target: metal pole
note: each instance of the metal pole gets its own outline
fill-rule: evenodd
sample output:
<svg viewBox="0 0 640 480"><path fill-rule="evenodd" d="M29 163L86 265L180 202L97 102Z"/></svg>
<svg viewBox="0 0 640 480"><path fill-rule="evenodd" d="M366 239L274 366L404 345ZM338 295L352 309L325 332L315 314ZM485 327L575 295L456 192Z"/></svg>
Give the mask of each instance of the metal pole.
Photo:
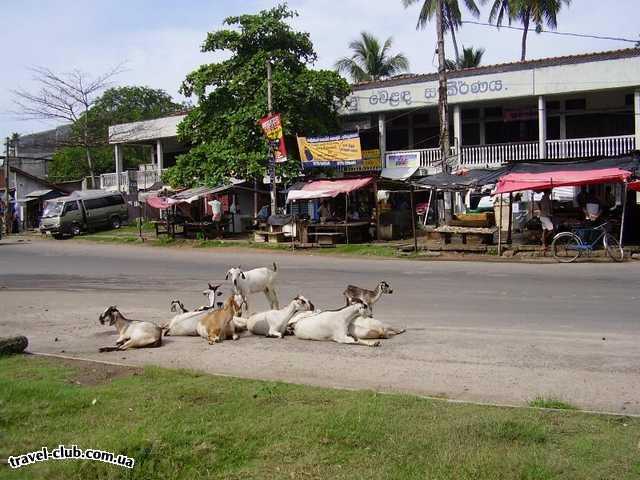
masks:
<svg viewBox="0 0 640 480"><path fill-rule="evenodd" d="M498 237L498 256L501 256L502 251L501 244L502 219L502 210L503 196L504 195L500 194L499 199L499 206Z"/></svg>
<svg viewBox="0 0 640 480"><path fill-rule="evenodd" d="M437 41L438 63L438 106L440 129L440 145L442 161L442 171L446 173L449 169L446 162L450 154L450 149L447 95L447 80L445 60L444 23L443 17L444 0L437 0L436 18L437 22Z"/></svg>
<svg viewBox="0 0 640 480"><path fill-rule="evenodd" d="M345 230L346 242L347 246L349 244L348 225L347 226L348 220L348 206L349 192L345 193Z"/></svg>
<svg viewBox="0 0 640 480"><path fill-rule="evenodd" d="M416 254L418 250L417 239L416 227L415 214L414 191L415 188L413 184L410 184L410 200L411 212L412 226L412 230L414 245L414 251Z"/></svg>
<svg viewBox="0 0 640 480"><path fill-rule="evenodd" d="M270 171L271 193L271 214L275 216L277 207L277 197L276 174L275 153L273 150L274 146L270 144L269 146L270 152ZM267 91L268 111L270 115L273 109L272 100L272 72L270 59L266 61L267 76Z"/></svg>
<svg viewBox="0 0 640 480"><path fill-rule="evenodd" d="M512 222L513 214L512 207L513 199L512 192L510 192L509 195L509 205L508 230L507 243L511 245L512 243Z"/></svg>
<svg viewBox="0 0 640 480"><path fill-rule="evenodd" d="M9 201L10 197L9 190L9 178L10 174L9 163L9 157L10 141L9 137L6 137L6 153L4 161L5 192L5 205L4 218L5 234L8 235L9 233L9 207L10 209Z"/></svg>
<svg viewBox="0 0 640 480"><path fill-rule="evenodd" d="M619 242L621 247L623 247L623 238L624 226L626 214L626 210L628 190L628 185L625 181L624 185L623 196L622 202L623 200L623 208L622 213L620 233Z"/></svg>

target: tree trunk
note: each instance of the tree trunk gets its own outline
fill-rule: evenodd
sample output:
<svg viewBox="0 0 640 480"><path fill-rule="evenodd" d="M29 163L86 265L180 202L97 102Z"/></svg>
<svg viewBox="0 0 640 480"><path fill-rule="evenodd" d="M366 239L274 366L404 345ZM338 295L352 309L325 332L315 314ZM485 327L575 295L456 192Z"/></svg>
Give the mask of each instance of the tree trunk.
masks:
<svg viewBox="0 0 640 480"><path fill-rule="evenodd" d="M4 337L0 338L0 356L5 355L22 353L28 345L28 341L27 337L23 336L18 336L14 337Z"/></svg>
<svg viewBox="0 0 640 480"><path fill-rule="evenodd" d="M456 65L456 69L460 69L460 57L455 30L452 25L451 30L451 35L454 49Z"/></svg>
<svg viewBox="0 0 640 480"><path fill-rule="evenodd" d="M524 13L522 21L524 28L522 38L522 46L521 61L525 61L526 57L527 44L527 40L528 32L530 24L530 12L528 11Z"/></svg>
<svg viewBox="0 0 640 480"><path fill-rule="evenodd" d="M85 147L87 164L88 164L89 173L91 178L91 188L95 188L94 181L95 178L94 173L93 164L89 146L87 144Z"/></svg>

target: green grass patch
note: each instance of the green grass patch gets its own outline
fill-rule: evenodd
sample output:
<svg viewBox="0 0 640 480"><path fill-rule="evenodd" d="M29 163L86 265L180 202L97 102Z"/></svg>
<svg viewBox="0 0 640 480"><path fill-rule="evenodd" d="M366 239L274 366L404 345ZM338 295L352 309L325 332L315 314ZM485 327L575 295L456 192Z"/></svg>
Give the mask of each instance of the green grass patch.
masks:
<svg viewBox="0 0 640 480"><path fill-rule="evenodd" d="M553 397L538 396L529 402L529 406L539 408L545 408L567 410L576 410L576 407L568 403Z"/></svg>
<svg viewBox="0 0 640 480"><path fill-rule="evenodd" d="M640 420L574 412L559 412L454 404L404 395L382 395L365 391L344 391L210 376L193 372L152 368L108 378L96 371L106 366L25 356L0 358L0 458L61 444L111 451L136 458L135 468L130 471L98 462L74 460L41 462L15 471L0 466L1 478L46 478L53 479L116 478L311 479L549 479L638 478L640 467L637 445L640 434Z"/></svg>
<svg viewBox="0 0 640 480"><path fill-rule="evenodd" d="M370 244L351 244L347 245L338 245L334 248L328 249L318 249L322 253L334 254L336 253L341 254L365 256L390 257L394 257L397 256L397 248L393 246Z"/></svg>

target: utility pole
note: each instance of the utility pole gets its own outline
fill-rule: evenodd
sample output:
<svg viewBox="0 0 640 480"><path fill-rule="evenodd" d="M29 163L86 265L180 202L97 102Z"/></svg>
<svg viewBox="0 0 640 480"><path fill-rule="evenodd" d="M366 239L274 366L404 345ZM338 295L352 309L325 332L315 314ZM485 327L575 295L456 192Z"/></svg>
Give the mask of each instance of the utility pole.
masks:
<svg viewBox="0 0 640 480"><path fill-rule="evenodd" d="M440 146L442 161L442 172L449 172L447 161L450 155L449 125L448 112L447 89L447 78L445 60L444 25L443 16L443 6L444 0L437 0L437 28L438 76L439 85L438 90L438 106L440 129Z"/></svg>
<svg viewBox="0 0 640 480"><path fill-rule="evenodd" d="M9 207L10 203L9 202L10 198L9 191L9 171L10 173L9 163L10 138L6 137L6 144L5 142L6 150L4 164L5 193L4 200L5 205L4 214L4 218L5 234L8 235L9 233Z"/></svg>
<svg viewBox="0 0 640 480"><path fill-rule="evenodd" d="M276 165L274 148L278 148L277 141L273 142L269 141L269 150L270 154L269 159L269 172L271 187L271 215L276 215L277 199L276 193L277 189L276 182ZM267 73L267 90L268 110L269 114L272 114L273 107L272 102L272 78L271 61L268 59L266 63Z"/></svg>

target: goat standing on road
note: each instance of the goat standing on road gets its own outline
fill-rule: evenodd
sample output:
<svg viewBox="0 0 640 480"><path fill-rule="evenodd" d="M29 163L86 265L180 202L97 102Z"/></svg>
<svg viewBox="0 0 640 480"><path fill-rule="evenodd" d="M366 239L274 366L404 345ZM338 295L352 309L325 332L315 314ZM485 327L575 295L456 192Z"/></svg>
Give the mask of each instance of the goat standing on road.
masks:
<svg viewBox="0 0 640 480"><path fill-rule="evenodd" d="M392 294L393 292L390 285L385 281L381 281L378 285L375 290L368 290L352 285L348 286L343 293L346 299L347 305L350 305L357 301L364 303L373 311L373 306L380 298L384 294Z"/></svg>
<svg viewBox="0 0 640 480"><path fill-rule="evenodd" d="M99 320L102 325L108 322L110 326L115 325L119 335L115 347L103 347L98 350L104 352L120 350L126 350L130 348L159 347L162 342L162 329L153 323L144 321L132 320L127 319L115 306L110 306L99 316Z"/></svg>
<svg viewBox="0 0 640 480"><path fill-rule="evenodd" d="M250 313L248 298L250 294L263 292L267 299L272 310L276 310L280 309L275 286L278 271L276 263L274 261L272 270L266 267L256 268L245 272L239 267L235 267L228 270L226 275L226 279L232 282L235 294L241 295L248 315Z"/></svg>

